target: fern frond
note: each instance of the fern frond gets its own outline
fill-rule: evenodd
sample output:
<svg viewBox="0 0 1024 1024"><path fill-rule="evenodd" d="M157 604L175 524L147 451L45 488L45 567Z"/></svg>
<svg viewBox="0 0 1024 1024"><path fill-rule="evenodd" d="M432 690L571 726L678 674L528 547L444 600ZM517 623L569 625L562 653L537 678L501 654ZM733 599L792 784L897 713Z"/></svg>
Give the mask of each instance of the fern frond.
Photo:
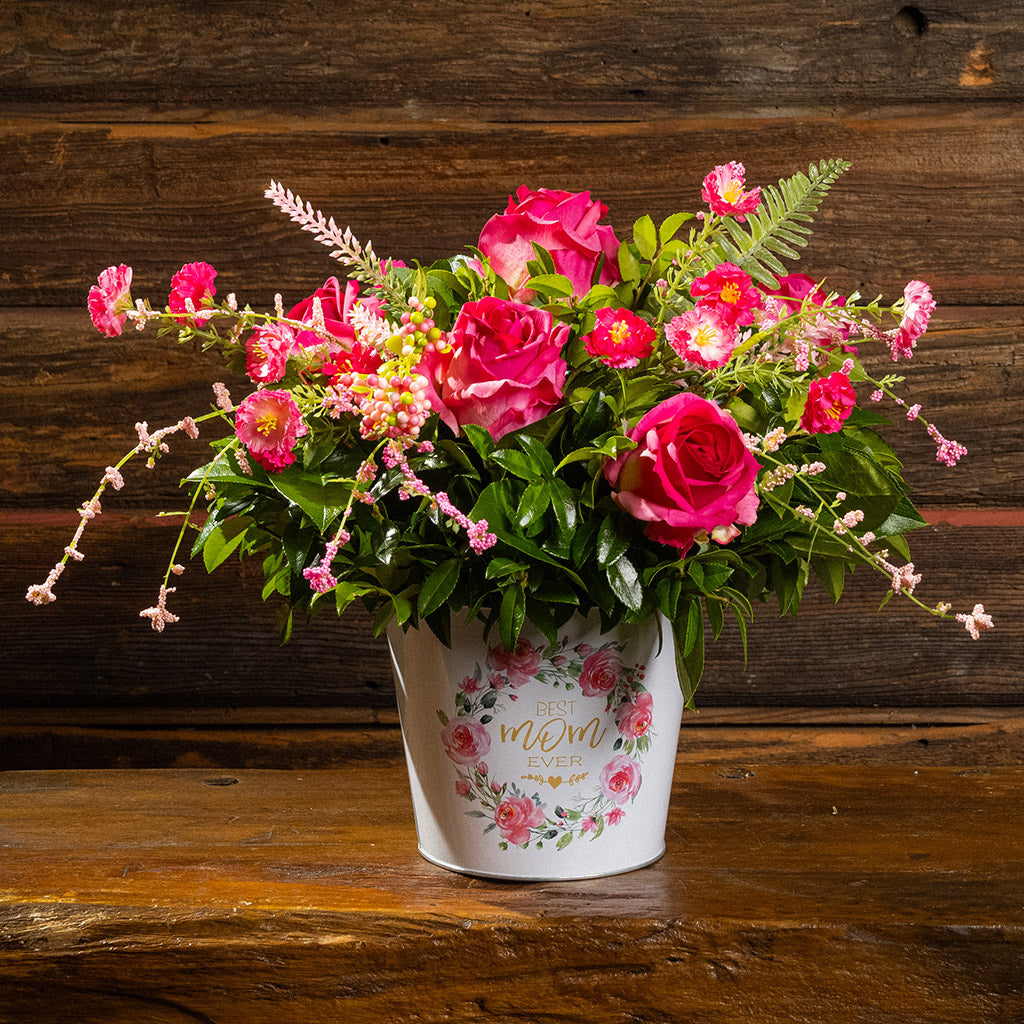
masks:
<svg viewBox="0 0 1024 1024"><path fill-rule="evenodd" d="M757 214L748 214L745 227L728 217L697 255L708 271L723 262L731 262L739 266L760 283L770 288L778 287L775 275L788 271L778 258L800 259L795 247L806 247L814 216L833 183L852 165L844 160L826 160L817 165L811 164L807 175L800 172L774 186L763 187L761 208Z"/></svg>

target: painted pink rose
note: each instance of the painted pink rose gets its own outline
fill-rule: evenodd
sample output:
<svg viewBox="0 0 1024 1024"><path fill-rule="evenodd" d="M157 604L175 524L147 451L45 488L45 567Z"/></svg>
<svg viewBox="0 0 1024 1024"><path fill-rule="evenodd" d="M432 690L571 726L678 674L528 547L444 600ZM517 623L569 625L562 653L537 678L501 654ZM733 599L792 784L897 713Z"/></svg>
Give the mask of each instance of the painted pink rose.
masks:
<svg viewBox="0 0 1024 1024"><path fill-rule="evenodd" d="M288 357L296 350L296 336L291 327L285 324L270 323L256 327L246 342L246 372L251 379L258 383L274 383L280 381L285 374Z"/></svg>
<svg viewBox="0 0 1024 1024"><path fill-rule="evenodd" d="M530 798L512 796L499 803L495 810L494 819L504 838L514 845L521 845L529 841L531 829L541 826L545 819L543 808Z"/></svg>
<svg viewBox="0 0 1024 1024"><path fill-rule="evenodd" d="M638 738L645 735L650 731L653 720L653 699L651 693L647 691L642 691L636 695L634 700L621 703L615 711L615 717L621 735L627 738Z"/></svg>
<svg viewBox="0 0 1024 1024"><path fill-rule="evenodd" d="M455 782L455 790L458 795L464 797L468 795L470 791L470 785L467 781L460 779Z"/></svg>
<svg viewBox="0 0 1024 1024"><path fill-rule="evenodd" d="M621 657L614 648L604 648L593 653L585 659L579 678L579 684L584 694L589 697L605 695L615 687L622 673Z"/></svg>
<svg viewBox="0 0 1024 1024"><path fill-rule="evenodd" d="M95 327L102 334L112 337L122 334L127 312L132 306L130 288L132 280L132 267L122 264L116 267L109 267L100 273L96 284L90 288L87 301L89 313Z"/></svg>
<svg viewBox="0 0 1024 1024"><path fill-rule="evenodd" d="M526 638L520 638L513 653L509 651L501 644L491 649L487 656L487 666L502 676L502 682L507 679L510 686L516 688L533 679L540 668L542 652L531 644Z"/></svg>
<svg viewBox="0 0 1024 1024"><path fill-rule="evenodd" d="M260 390L246 397L236 410L236 434L259 464L269 472L278 472L296 461L292 450L297 439L308 432L298 407L288 392L283 390Z"/></svg>
<svg viewBox="0 0 1024 1024"><path fill-rule="evenodd" d="M636 796L641 784L641 774L639 764L627 755L617 754L606 764L601 773L601 786L603 795L617 805L622 805Z"/></svg>
<svg viewBox="0 0 1024 1024"><path fill-rule="evenodd" d="M186 314L174 318L181 324L193 321L201 326L211 314L198 312L193 319L187 313L186 300L190 301L197 311L213 299L216 292L214 282L218 272L206 262L196 262L185 265L172 277L168 305L171 312Z"/></svg>
<svg viewBox="0 0 1024 1024"><path fill-rule="evenodd" d="M607 213L607 206L591 199L589 192L579 193L547 189L531 190L523 185L509 201L505 214L494 215L483 227L477 246L489 259L491 267L508 284L513 298L530 299L535 294L523 286L528 278L527 263L536 259L533 242L551 254L557 272L570 280L577 299L588 292L599 262L604 257L597 283L608 285L619 284L618 259L619 241L610 225L598 224Z"/></svg>
<svg viewBox="0 0 1024 1024"><path fill-rule="evenodd" d="M825 434L838 432L856 404L856 394L847 376L839 370L823 378L817 378L810 383L806 405L800 423L801 427L811 434Z"/></svg>
<svg viewBox="0 0 1024 1024"><path fill-rule="evenodd" d="M490 736L485 726L479 722L468 718L453 718L442 728L441 739L448 757L457 764L474 765L487 753L490 747Z"/></svg>
<svg viewBox="0 0 1024 1024"><path fill-rule="evenodd" d="M754 485L760 467L744 443L741 430L731 416L714 403L691 393L682 393L664 401L645 414L628 436L639 445L606 466L605 475L613 490L613 498L624 511L646 523L644 533L653 540L687 551L704 531L723 544L739 533L734 524L751 525L756 519L758 500Z"/></svg>
<svg viewBox="0 0 1024 1024"><path fill-rule="evenodd" d="M524 304L490 297L464 304L448 337L452 348L446 353L430 353L421 365L421 371L428 377L431 405L453 432L459 433L465 424L475 424L487 430L495 439L541 419L560 402L567 366L560 352L569 335L569 325L555 322L550 313Z"/></svg>

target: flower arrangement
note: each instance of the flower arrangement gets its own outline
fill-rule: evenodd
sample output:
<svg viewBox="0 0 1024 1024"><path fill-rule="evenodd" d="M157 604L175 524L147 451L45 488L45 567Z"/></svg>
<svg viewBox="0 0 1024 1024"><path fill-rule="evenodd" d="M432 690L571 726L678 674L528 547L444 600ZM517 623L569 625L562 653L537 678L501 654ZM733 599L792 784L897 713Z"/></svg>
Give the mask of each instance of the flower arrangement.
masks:
<svg viewBox="0 0 1024 1024"><path fill-rule="evenodd" d="M740 163L717 166L703 181L704 212L640 218L624 240L604 221L608 209L585 193L521 188L465 253L424 266L386 260L274 181L265 195L348 269L347 284L332 278L286 313L280 295L271 313L216 298L215 269L200 261L180 268L163 310L131 295L131 267L105 269L87 299L93 323L105 335L119 335L128 323L219 351L229 369L247 374L253 389L239 400L216 382L214 410L153 432L139 422L137 446L106 471L59 563L26 597L45 605L68 560L81 560L80 539L106 488L121 488L124 464L142 454L151 468L178 430L195 438L201 424L220 427L209 458L185 479L190 498L156 605L141 612L158 631L178 618L167 606L185 538L211 571L234 554L262 559L265 598L275 594L308 614L361 601L373 614L376 629L425 621L444 638L453 612L481 618L512 652L526 619L557 648L559 627L572 613L598 609L605 628L663 613L675 633L678 673L688 704L703 670L706 628L717 638L731 612L744 639L754 604L775 595L782 613L795 614L812 571L835 601L856 566L870 566L887 578L887 599L899 593L933 615L956 619L975 637L993 624L982 605L954 616L948 604L927 605L914 594L920 581L904 535L925 523L908 497L898 457L874 428L885 421L871 406L887 399L931 434L941 463L952 467L966 453L898 394L903 377L868 373L858 349L882 345L894 363L912 356L936 305L926 284L913 280L894 304L838 294L785 266L807 242L812 216L848 163L829 159L772 186L747 189Z"/></svg>

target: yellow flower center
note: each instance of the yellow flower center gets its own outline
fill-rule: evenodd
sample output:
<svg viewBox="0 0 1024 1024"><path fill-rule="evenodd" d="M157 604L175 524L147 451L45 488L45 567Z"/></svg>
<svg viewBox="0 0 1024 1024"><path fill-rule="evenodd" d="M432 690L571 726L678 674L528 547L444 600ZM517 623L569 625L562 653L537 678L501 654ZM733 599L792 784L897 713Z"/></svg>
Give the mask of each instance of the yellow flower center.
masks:
<svg viewBox="0 0 1024 1024"><path fill-rule="evenodd" d="M259 418L256 423L256 428L259 433L266 437L276 430L278 423L277 417L273 414L268 412Z"/></svg>
<svg viewBox="0 0 1024 1024"><path fill-rule="evenodd" d="M741 294L740 287L734 282L728 281L721 287L720 297L721 301L728 303L734 304L739 301Z"/></svg>
<svg viewBox="0 0 1024 1024"><path fill-rule="evenodd" d="M722 197L725 201L731 204L735 204L741 197L742 193L742 183L737 180L733 180L723 192Z"/></svg>
<svg viewBox="0 0 1024 1024"><path fill-rule="evenodd" d="M696 345L701 348L712 343L715 339L715 331L708 325L702 325L698 330L693 340Z"/></svg>
<svg viewBox="0 0 1024 1024"><path fill-rule="evenodd" d="M621 345L627 341L630 335L629 327L625 321L617 321L610 329L609 333L612 343L617 346Z"/></svg>

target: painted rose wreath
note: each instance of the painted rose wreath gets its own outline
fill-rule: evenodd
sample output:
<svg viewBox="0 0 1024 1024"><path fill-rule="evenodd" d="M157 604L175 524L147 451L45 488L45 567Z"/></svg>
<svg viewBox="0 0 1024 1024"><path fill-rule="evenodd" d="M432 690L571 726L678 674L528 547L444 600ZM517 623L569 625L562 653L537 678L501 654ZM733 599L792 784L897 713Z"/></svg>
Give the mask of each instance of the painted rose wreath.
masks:
<svg viewBox="0 0 1024 1024"><path fill-rule="evenodd" d="M500 849L514 847L542 849L548 841L561 851L575 839L600 838L606 827L619 824L642 785L642 760L650 747L653 722L653 697L643 684L645 665L623 666L624 643L608 642L595 649L585 641L572 645L564 638L542 650L523 638L512 652L500 644L489 650L484 667L478 662L473 673L465 677L455 695L455 718L437 710L442 726L440 738L448 757L456 767L455 792L474 806L466 815L486 820L483 833L498 831ZM580 800L551 807L541 799L539 790L530 794L517 782L532 781L558 789L561 785L578 786L590 776L586 771L568 776L524 775L518 781L494 779L485 758L492 746L490 726L496 715L520 698L515 691L532 680L567 693L578 688L586 698L605 697L604 714L613 714L618 734L612 746L613 753L601 770L598 784Z"/></svg>

